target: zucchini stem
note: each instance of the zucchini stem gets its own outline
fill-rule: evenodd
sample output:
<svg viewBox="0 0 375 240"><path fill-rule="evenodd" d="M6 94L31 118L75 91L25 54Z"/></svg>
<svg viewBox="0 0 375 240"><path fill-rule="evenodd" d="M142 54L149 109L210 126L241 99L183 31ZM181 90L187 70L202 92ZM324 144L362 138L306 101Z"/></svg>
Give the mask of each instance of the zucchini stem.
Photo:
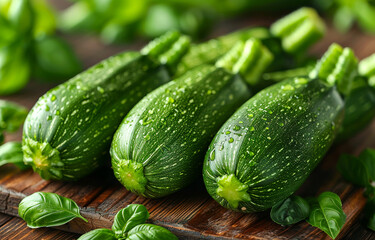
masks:
<svg viewBox="0 0 375 240"><path fill-rule="evenodd" d="M62 168L64 165L60 158L60 152L52 147L49 143L45 142L41 143L29 138L27 138L24 142L22 147L24 155L24 163L27 165L31 165L34 171L40 174L43 179L62 179Z"/></svg>
<svg viewBox="0 0 375 240"><path fill-rule="evenodd" d="M233 209L237 209L240 201L248 202L251 200L249 194L247 193L248 187L247 185L240 182L234 174L229 174L231 175L224 175L218 178L217 180L218 188L216 189L216 193L221 197L225 199Z"/></svg>
<svg viewBox="0 0 375 240"><path fill-rule="evenodd" d="M287 52L291 53L295 53L300 52L305 50L324 36L325 30L325 24L318 14L314 9L310 8L304 7L284 17L277 21L271 26L270 30L273 35L281 38L283 49Z"/></svg>
<svg viewBox="0 0 375 240"><path fill-rule="evenodd" d="M318 78L324 81L330 85L336 85L340 93L344 95L349 95L353 87L353 82L354 78L358 75L357 68L358 70L358 60L350 48L343 48L339 45L334 43L329 48L323 56L318 62L313 70L312 70L309 75L311 79Z"/></svg>
<svg viewBox="0 0 375 240"><path fill-rule="evenodd" d="M362 76L368 77L368 82L370 86L375 87L375 54L372 54L372 55L362 60L359 64L359 74Z"/></svg>
<svg viewBox="0 0 375 240"><path fill-rule="evenodd" d="M181 36L177 31L173 31L167 33L156 39L152 41L147 45L140 51L142 55L147 55L153 59L161 64L166 65L173 74L176 71L177 65L180 61L182 57L186 54L189 49L190 45L190 38L186 36Z"/></svg>
<svg viewBox="0 0 375 240"><path fill-rule="evenodd" d="M126 188L128 190L144 196L145 189L146 183L147 185L147 180L144 175L143 169L143 165L140 163L129 160L120 160L119 165L119 171L120 181Z"/></svg>
<svg viewBox="0 0 375 240"><path fill-rule="evenodd" d="M271 52L264 46L262 44L260 40L253 38L237 43L231 50L216 62L216 66L224 68L234 74L240 73L248 84L252 86L257 84L259 80L261 75L271 63L273 60L273 56Z"/></svg>

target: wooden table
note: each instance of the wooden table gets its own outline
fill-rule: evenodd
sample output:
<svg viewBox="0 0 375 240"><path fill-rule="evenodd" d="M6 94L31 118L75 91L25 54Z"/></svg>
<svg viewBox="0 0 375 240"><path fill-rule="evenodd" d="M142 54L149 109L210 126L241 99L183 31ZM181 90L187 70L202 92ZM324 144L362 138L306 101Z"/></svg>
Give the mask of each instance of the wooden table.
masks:
<svg viewBox="0 0 375 240"><path fill-rule="evenodd" d="M167 227L182 239L328 239L327 235L303 222L290 227L281 227L271 221L268 216L268 212L253 214L234 213L221 207L209 197L202 185L193 186L175 194L170 197L157 200L151 200L139 197L125 190L114 178L109 170L102 171L84 179L78 183L67 183L43 180L30 170L22 172L12 166L0 167L0 239L76 239L79 235L67 232L82 233L94 228L105 227L110 228L114 216L116 212L130 203L141 203L147 207L151 215L150 222ZM375 239L375 234L365 228L361 224L361 211L365 203L365 199L362 194L363 190L354 187L343 180L334 168L339 156L343 152L357 154L367 147L375 147L375 123L353 139L333 148L297 193L303 196L315 196L324 191L332 191L339 194L343 202L343 206L348 218L343 230L338 238L343 239ZM89 219L89 224L77 219L57 229L45 228L35 230L29 229L21 219L16 217L18 203L23 197L37 191L55 192L76 201L82 209L83 216ZM142 46L142 42L128 46L121 46L109 47L102 44L97 39L83 36L64 36L74 47L86 67L90 66L103 59L120 51L131 49L138 49ZM375 52L375 37L367 36L356 30L344 35L338 33L330 28L324 40L319 43L310 51L319 57L333 41L346 46L352 47L359 58L366 57L371 53ZM33 81L20 93L4 98L14 101L31 108L38 98L55 84L43 84ZM263 17L250 18L244 17L236 20L224 22L213 32L214 36L244 27L258 25L267 25L278 17L267 19ZM7 141L20 140L21 132L6 137Z"/></svg>

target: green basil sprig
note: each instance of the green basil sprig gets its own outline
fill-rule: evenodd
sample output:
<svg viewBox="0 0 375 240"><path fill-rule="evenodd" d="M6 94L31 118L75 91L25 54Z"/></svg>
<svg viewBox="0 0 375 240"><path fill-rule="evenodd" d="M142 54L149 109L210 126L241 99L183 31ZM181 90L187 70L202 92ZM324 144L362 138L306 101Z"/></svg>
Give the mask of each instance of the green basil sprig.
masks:
<svg viewBox="0 0 375 240"><path fill-rule="evenodd" d="M331 192L324 192L316 198L310 198L306 200L298 196L293 195L273 207L270 214L273 221L283 226L293 224L305 219L309 224L322 230L328 234L333 239L337 237L345 222L346 216L342 209L342 204L339 196ZM375 212L374 210L373 220L375 225Z"/></svg>
<svg viewBox="0 0 375 240"><path fill-rule="evenodd" d="M281 202L272 207L270 215L272 220L277 223L284 226L294 224L303 220L309 217L310 209L308 202L304 199L298 196L293 195Z"/></svg>
<svg viewBox="0 0 375 240"><path fill-rule="evenodd" d="M145 206L138 204L132 204L121 210L116 214L113 225L112 224L112 229L115 233L117 237L122 237L126 236L127 232L128 232L137 225L145 223L148 218L149 218L149 214Z"/></svg>
<svg viewBox="0 0 375 240"><path fill-rule="evenodd" d="M168 230L159 226L145 223L149 216L149 214L145 206L138 204L131 204L119 211L116 215L112 226L112 230L106 229L95 229L81 236L78 240L113 240L117 239L138 240L147 240L151 239L156 240L178 240L178 238ZM54 193L37 192L23 199L19 205L18 213L20 217L26 221L28 227L33 228L56 226L62 225L70 221L75 218L80 218L87 222L85 218L80 215L80 211L78 206L73 200L58 195Z"/></svg>
<svg viewBox="0 0 375 240"><path fill-rule="evenodd" d="M342 204L339 196L334 193L330 192L324 192L318 198L309 200L311 210L308 221L311 225L317 227L327 233L331 238L335 239L341 230L346 220L346 216L342 209Z"/></svg>
<svg viewBox="0 0 375 240"><path fill-rule="evenodd" d="M130 204L125 208L121 210L116 214L112 228L112 234L108 232L111 230L97 229L89 232L81 236L78 240L99 239L111 240L112 239L140 240L147 240L151 239L156 240L177 240L178 238L168 230L162 227L156 225L144 223L149 218L149 214L145 206L138 204Z"/></svg>
<svg viewBox="0 0 375 240"><path fill-rule="evenodd" d="M22 146L21 142L8 142L1 146L0 147L0 166L10 163L14 164L22 170L27 169L31 166L29 166L25 165L23 161L23 155Z"/></svg>
<svg viewBox="0 0 375 240"><path fill-rule="evenodd" d="M58 195L54 193L37 192L23 199L19 205L18 213L20 217L26 221L28 227L33 228L56 226L62 225L70 221L75 218L80 218L87 222L85 218L80 215L80 211L78 206L73 200Z"/></svg>

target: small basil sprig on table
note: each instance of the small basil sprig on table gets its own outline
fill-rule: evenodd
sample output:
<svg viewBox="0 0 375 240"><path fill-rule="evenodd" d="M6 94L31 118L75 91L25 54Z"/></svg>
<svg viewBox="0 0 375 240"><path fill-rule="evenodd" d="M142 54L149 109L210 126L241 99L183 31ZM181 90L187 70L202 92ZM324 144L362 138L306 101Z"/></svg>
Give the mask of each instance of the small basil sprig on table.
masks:
<svg viewBox="0 0 375 240"><path fill-rule="evenodd" d="M304 199L298 196L293 195L288 198L272 207L270 215L272 220L277 223L284 226L294 224L303 220L309 217L310 209L308 202Z"/></svg>
<svg viewBox="0 0 375 240"><path fill-rule="evenodd" d="M327 233L331 238L335 239L341 230L346 220L346 216L342 209L342 204L340 198L337 194L330 192L323 192L318 198L309 200L311 210L308 221L311 225L317 227Z"/></svg>
<svg viewBox="0 0 375 240"><path fill-rule="evenodd" d="M145 223L149 216L149 214L145 206L138 204L130 204L125 208L119 211L116 215L112 227L112 231L105 229L97 229L89 232L81 236L78 240L100 239L107 240L118 239L141 240L146 240L150 239L157 240L177 240L178 238L168 230L162 227L156 225L150 224Z"/></svg>
<svg viewBox="0 0 375 240"><path fill-rule="evenodd" d="M0 166L10 163L14 164L19 168L22 170L27 169L31 166L29 166L25 165L23 161L23 155L22 146L21 142L8 142L1 146L0 147Z"/></svg>
<svg viewBox="0 0 375 240"><path fill-rule="evenodd" d="M149 214L145 206L138 204L132 204L121 210L116 214L113 225L112 224L112 229L115 233L117 237L122 237L126 236L127 232L128 232L137 225L145 223L148 218L149 218Z"/></svg>
<svg viewBox="0 0 375 240"><path fill-rule="evenodd" d="M331 192L324 192L316 198L311 198L306 200L298 196L293 195L273 207L271 211L271 219L275 222L281 225L290 225L305 219L309 224L322 230L328 234L333 239L337 237L345 222L346 216L342 209L342 204L339 196Z"/></svg>
<svg viewBox="0 0 375 240"><path fill-rule="evenodd" d="M56 226L62 225L70 221L75 218L80 218L87 222L85 218L80 215L80 211L78 206L73 200L58 195L54 193L37 192L23 199L19 205L18 213L20 217L26 221L28 227L33 228Z"/></svg>

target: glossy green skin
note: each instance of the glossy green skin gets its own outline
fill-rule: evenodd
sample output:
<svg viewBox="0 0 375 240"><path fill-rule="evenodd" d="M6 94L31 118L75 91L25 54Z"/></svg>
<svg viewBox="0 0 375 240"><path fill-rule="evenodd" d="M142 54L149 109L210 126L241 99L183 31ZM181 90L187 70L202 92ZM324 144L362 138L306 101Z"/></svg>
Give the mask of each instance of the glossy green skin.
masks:
<svg viewBox="0 0 375 240"><path fill-rule="evenodd" d="M297 83L295 79L288 79L263 90L248 101L224 124L213 140L206 155L203 170L204 181L209 194L224 207L243 212L256 212L265 210L285 199L297 190L317 165L332 144L336 130L340 127L343 114L344 104L339 94L334 87L329 87L317 80L307 80ZM227 174L234 174L239 181L248 186L247 192L250 197L250 201L240 201L236 208L230 206L228 202L217 194L218 183L217 179Z"/></svg>
<svg viewBox="0 0 375 240"><path fill-rule="evenodd" d="M352 91L350 95L345 98L345 117L343 122L342 127L339 132L337 138L337 142L343 141L353 136L360 131L370 124L375 116L375 90L371 87L366 84Z"/></svg>
<svg viewBox="0 0 375 240"><path fill-rule="evenodd" d="M157 89L148 95L133 108L121 124L114 137L111 148L112 165L115 175L120 182L124 183L120 165L123 160L130 160L143 164L143 174L147 181L144 192L136 192L139 194L151 198L155 198L165 196L183 188L199 178L205 152L214 135L227 118L243 103L250 97L250 93L242 79L238 76L230 73L223 69L207 65L203 65L191 71L179 78Z"/></svg>
<svg viewBox="0 0 375 240"><path fill-rule="evenodd" d="M24 125L23 142L25 155L26 140L31 139L41 143L49 143L51 147L59 152L60 161L54 162L48 162L49 166L41 168L32 163L33 169L45 179L76 180L92 172L106 161L112 137L118 126L125 115L141 98L151 91L169 80L169 76L166 69L148 58L136 52L127 52L107 59L63 84L49 91L39 99L29 114Z"/></svg>

